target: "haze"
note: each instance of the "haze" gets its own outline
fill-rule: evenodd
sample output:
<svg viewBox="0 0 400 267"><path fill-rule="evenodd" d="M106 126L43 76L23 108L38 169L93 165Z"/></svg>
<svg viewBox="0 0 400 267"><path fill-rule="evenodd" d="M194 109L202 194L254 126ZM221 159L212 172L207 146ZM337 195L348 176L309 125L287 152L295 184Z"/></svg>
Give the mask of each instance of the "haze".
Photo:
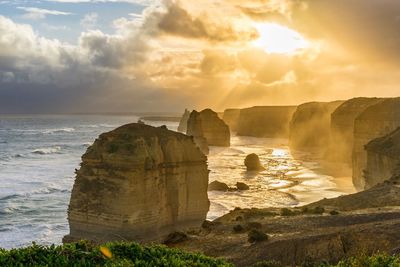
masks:
<svg viewBox="0 0 400 267"><path fill-rule="evenodd" d="M288 105L318 100L323 101L350 98L356 96L398 96L400 80L400 1L394 0L307 0L187 0L183 1L131 0L32 0L0 1L0 113L112 112L161 111L181 111L186 107L202 109L208 107L219 110L230 107L244 107L258 105Z"/></svg>

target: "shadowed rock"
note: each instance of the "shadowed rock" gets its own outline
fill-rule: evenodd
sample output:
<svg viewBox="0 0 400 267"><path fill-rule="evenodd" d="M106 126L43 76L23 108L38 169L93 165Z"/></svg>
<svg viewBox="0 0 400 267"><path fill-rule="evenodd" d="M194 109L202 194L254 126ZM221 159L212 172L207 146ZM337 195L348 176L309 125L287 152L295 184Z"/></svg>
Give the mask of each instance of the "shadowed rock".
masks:
<svg viewBox="0 0 400 267"><path fill-rule="evenodd" d="M244 163L247 169L247 171L261 171L266 169L262 166L262 165L257 154L252 153L252 154L247 155L244 161Z"/></svg>
<svg viewBox="0 0 400 267"><path fill-rule="evenodd" d="M255 107L243 109L240 112L238 127L237 131L239 136L267 137L276 137L287 138L289 135L289 124L293 114L297 108L294 106L258 106L260 107Z"/></svg>
<svg viewBox="0 0 400 267"><path fill-rule="evenodd" d="M81 168L77 171L68 212L68 218L70 226L70 234L64 238L64 243L84 239L91 240L97 243L116 240L131 240L143 242L160 241L172 232L181 231L191 227L200 227L206 217L209 207L209 202L207 194L208 174L206 158L193 142L192 138L180 133L170 131L163 127L158 128L139 124L129 124L116 129L110 132L102 134L87 151L82 158Z"/></svg>
<svg viewBox="0 0 400 267"><path fill-rule="evenodd" d="M218 181L215 181L211 182L208 186L208 191L228 191L230 189L228 185L224 183Z"/></svg>
<svg viewBox="0 0 400 267"><path fill-rule="evenodd" d="M218 117L218 114L210 109L206 109L200 112L194 111L190 114L188 122L187 135L193 136L196 143L200 140L205 139L209 146L217 146L230 147L230 131L228 125L225 124L223 120Z"/></svg>
<svg viewBox="0 0 400 267"><path fill-rule="evenodd" d="M385 99L376 104L371 106L366 109L356 118L354 126L354 141L352 157L353 181L354 186L359 190L365 189L365 180L363 171L367 168L367 155L365 147L370 141L376 138L384 136L396 130L400 125L400 98L391 98L389 99Z"/></svg>
<svg viewBox="0 0 400 267"><path fill-rule="evenodd" d="M373 105L383 100L384 99L378 98L365 98L356 98L346 101L341 105L332 113L331 118L331 144L327 155L331 161L352 164L352 155L354 135L354 126L355 120L364 110Z"/></svg>

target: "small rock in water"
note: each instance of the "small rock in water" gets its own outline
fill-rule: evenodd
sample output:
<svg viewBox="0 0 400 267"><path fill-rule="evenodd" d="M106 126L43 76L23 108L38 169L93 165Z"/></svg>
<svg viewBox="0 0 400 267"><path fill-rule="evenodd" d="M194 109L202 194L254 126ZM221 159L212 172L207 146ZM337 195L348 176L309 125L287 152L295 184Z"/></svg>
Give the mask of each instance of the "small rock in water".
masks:
<svg viewBox="0 0 400 267"><path fill-rule="evenodd" d="M170 234L169 234L166 239L165 238L164 244L176 244L187 240L188 238L188 237L185 233L181 232L174 232Z"/></svg>
<svg viewBox="0 0 400 267"><path fill-rule="evenodd" d="M228 191L230 189L228 185L224 183L218 181L214 181L210 183L208 187L208 191Z"/></svg>
<svg viewBox="0 0 400 267"><path fill-rule="evenodd" d="M265 170L265 169L261 164L259 158L257 154L251 153L253 154L249 154L245 159L244 163L247 168L247 171L258 171Z"/></svg>

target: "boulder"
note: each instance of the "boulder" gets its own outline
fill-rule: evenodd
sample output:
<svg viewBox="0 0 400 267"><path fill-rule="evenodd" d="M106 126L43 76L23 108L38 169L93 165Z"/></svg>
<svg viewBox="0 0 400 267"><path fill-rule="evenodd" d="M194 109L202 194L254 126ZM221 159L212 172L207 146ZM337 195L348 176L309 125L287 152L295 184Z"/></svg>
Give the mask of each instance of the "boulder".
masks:
<svg viewBox="0 0 400 267"><path fill-rule="evenodd" d="M353 136L355 119L366 109L371 106L384 100L380 98L363 98L354 98L346 101L341 105L332 113L331 118L331 140L329 148L327 155L330 161L351 164L352 162Z"/></svg>
<svg viewBox="0 0 400 267"><path fill-rule="evenodd" d="M354 126L354 140L352 157L353 179L353 183L357 190L361 190L365 189L365 179L363 171L367 168L367 152L364 147L373 139L384 136L397 129L400 125L400 98L391 98L383 100L378 103L367 108L356 118Z"/></svg>
<svg viewBox="0 0 400 267"><path fill-rule="evenodd" d="M99 137L83 156L80 169L76 173L76 177L71 196L68 212L68 219L70 227L70 234L64 238L64 242L71 242L84 239L99 243L108 241L123 240L142 242L159 242L165 239L169 233L183 231L188 228L200 227L206 218L209 207L209 202L207 194L208 180L207 158L196 146L191 137L161 127L157 128L140 124L129 124L103 134Z"/></svg>
<svg viewBox="0 0 400 267"><path fill-rule="evenodd" d="M240 109L227 109L224 111L223 118L224 122L229 126L230 130L236 132L237 130L240 113Z"/></svg>
<svg viewBox="0 0 400 267"><path fill-rule="evenodd" d="M284 138L288 138L289 134L289 124L293 114L297 108L294 106L261 106L243 109L241 109L238 124L237 134L240 136L267 137Z"/></svg>
<svg viewBox="0 0 400 267"><path fill-rule="evenodd" d="M185 111L181 118L179 123L178 130L180 132L186 133L187 129L187 123L190 116L190 111L186 109L185 110Z"/></svg>
<svg viewBox="0 0 400 267"><path fill-rule="evenodd" d="M190 114L187 126L187 135L194 137L194 140L205 138L208 145L213 146L230 147L230 130L228 125L226 125L224 121L218 117L218 114L210 109L206 109L200 112L194 111Z"/></svg>
<svg viewBox="0 0 400 267"><path fill-rule="evenodd" d="M224 183L218 181L215 181L211 182L208 186L208 191L229 191L230 189L228 185Z"/></svg>
<svg viewBox="0 0 400 267"><path fill-rule="evenodd" d="M368 189L378 184L388 180L393 177L400 175L400 128L391 133L383 137L378 138L373 140L367 144L365 148L367 152L367 165L364 173L365 183L365 188Z"/></svg>
<svg viewBox="0 0 400 267"><path fill-rule="evenodd" d="M290 132L289 137L290 147L296 149L301 149L314 148L322 150L328 149L330 137L331 113L345 101L335 101L333 102L312 102L303 104L298 106L290 122Z"/></svg>
<svg viewBox="0 0 400 267"><path fill-rule="evenodd" d="M247 155L244 161L244 163L247 169L247 171L258 171L265 170L265 169L262 165L259 159L258 155L253 153L254 154L251 154Z"/></svg>

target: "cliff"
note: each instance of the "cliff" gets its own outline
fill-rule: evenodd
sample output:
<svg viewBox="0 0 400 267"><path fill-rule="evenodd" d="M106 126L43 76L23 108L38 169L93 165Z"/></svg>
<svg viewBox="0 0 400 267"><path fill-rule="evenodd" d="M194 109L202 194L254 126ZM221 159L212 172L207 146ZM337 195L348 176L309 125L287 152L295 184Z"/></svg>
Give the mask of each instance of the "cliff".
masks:
<svg viewBox="0 0 400 267"><path fill-rule="evenodd" d="M205 139L207 144L211 146L217 146L230 147L230 130L228 125L226 125L224 121L218 117L218 114L210 109L206 109L200 112L193 111L190 115L187 126L187 135L193 136L195 141Z"/></svg>
<svg viewBox="0 0 400 267"><path fill-rule="evenodd" d="M290 147L296 149L312 148L327 149L330 141L330 135L331 115L338 106L344 103L344 101L335 101L333 102L312 102L303 104L298 106L290 122L290 133L289 135Z"/></svg>
<svg viewBox="0 0 400 267"><path fill-rule="evenodd" d="M237 131L238 124L240 113L240 109L226 109L224 112L223 116L223 120L229 127L231 131Z"/></svg>
<svg viewBox="0 0 400 267"><path fill-rule="evenodd" d="M299 266L305 261L317 263L325 261L332 263L353 256L357 256L361 253L368 255L378 252L391 254L398 249L398 241L400 237L400 204L398 179L393 178L392 180L362 192L332 199L326 199L301 207L289 209L272 208L260 209L236 209L211 223L201 231L190 235L187 240L177 246L190 251L200 251L209 256L225 258L237 266L251 266L259 262L275 260L279 263L270 266ZM265 235L269 238L250 243L249 236L255 232Z"/></svg>
<svg viewBox="0 0 400 267"><path fill-rule="evenodd" d="M361 97L359 98L354 98L346 101L341 105L332 113L331 118L331 144L328 152L329 160L337 162L352 164L353 139L354 129L354 124L355 120L364 110L373 105L383 100L379 98L365 98Z"/></svg>
<svg viewBox="0 0 400 267"><path fill-rule="evenodd" d="M297 108L294 106L260 106L250 108L242 109L240 113L238 125L238 135L242 136L265 137L280 137L287 138L289 135L289 124L293 114Z"/></svg>
<svg viewBox="0 0 400 267"><path fill-rule="evenodd" d="M187 123L190 116L190 110L189 112L186 108L185 111L181 118L179 122L179 125L177 130L180 132L186 133L187 129Z"/></svg>
<svg viewBox="0 0 400 267"><path fill-rule="evenodd" d="M139 124L129 124L103 134L99 137L83 156L80 169L76 173L76 178L73 188L68 213L68 217L70 228L70 234L64 238L64 243L84 239L91 240L97 243L116 240L131 240L143 242L159 241L172 232L200 226L205 219L209 208L209 202L207 194L208 180L207 160L203 153L195 146L191 137L168 130L164 127L155 128L150 126Z"/></svg>
<svg viewBox="0 0 400 267"><path fill-rule="evenodd" d="M397 129L400 125L400 98L393 98L389 99L386 99L368 108L355 119L354 132L353 161L353 183L358 190L366 189L366 182L364 176L364 171L367 166L367 154L365 147L370 141L376 138L381 137Z"/></svg>

